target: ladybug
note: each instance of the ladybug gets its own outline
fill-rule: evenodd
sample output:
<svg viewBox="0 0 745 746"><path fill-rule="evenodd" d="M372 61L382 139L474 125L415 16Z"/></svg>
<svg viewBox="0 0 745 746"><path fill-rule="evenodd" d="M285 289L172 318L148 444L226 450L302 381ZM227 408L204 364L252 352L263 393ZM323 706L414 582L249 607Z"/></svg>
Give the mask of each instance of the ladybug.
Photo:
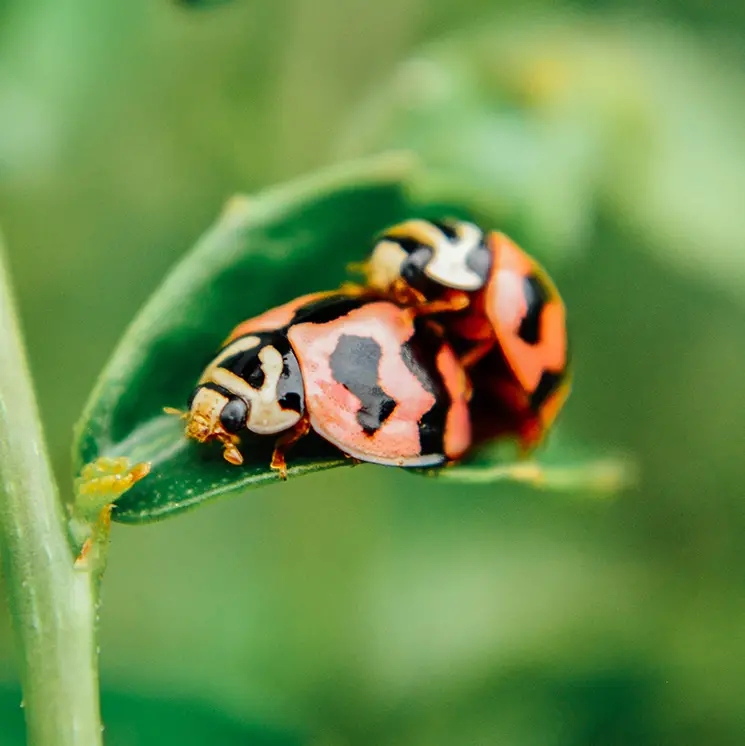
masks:
<svg viewBox="0 0 745 746"><path fill-rule="evenodd" d="M330 292L307 295L239 324L203 372L188 404L186 436L200 442L216 440L222 444L224 459L239 466L244 460L238 447L243 433L276 438L271 467L287 478L285 455L291 446L312 431L356 460L403 467L432 467L461 458L471 441L468 401L470 389L466 375L455 354L434 325L392 302L353 294Z"/></svg>
<svg viewBox="0 0 745 746"><path fill-rule="evenodd" d="M459 348L461 362L470 372L474 389L474 422L484 438L516 431L526 449L536 444L553 422L570 390L565 306L555 286L543 268L504 234L496 231L485 233L473 223L462 221L431 221L416 219L400 223L385 232L375 246L370 258L363 267L368 287L416 309L419 314L433 315L443 326L451 342ZM491 406L501 411L490 411L490 418L478 415Z"/></svg>

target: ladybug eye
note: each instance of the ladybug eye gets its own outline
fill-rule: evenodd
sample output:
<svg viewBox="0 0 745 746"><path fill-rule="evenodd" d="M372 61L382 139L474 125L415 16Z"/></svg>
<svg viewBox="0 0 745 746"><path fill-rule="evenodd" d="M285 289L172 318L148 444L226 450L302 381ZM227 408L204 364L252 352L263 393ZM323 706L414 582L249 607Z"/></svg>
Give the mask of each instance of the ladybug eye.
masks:
<svg viewBox="0 0 745 746"><path fill-rule="evenodd" d="M220 415L220 422L224 429L231 433L236 433L245 426L248 413L248 408L245 402L241 399L237 398L233 398L224 407Z"/></svg>

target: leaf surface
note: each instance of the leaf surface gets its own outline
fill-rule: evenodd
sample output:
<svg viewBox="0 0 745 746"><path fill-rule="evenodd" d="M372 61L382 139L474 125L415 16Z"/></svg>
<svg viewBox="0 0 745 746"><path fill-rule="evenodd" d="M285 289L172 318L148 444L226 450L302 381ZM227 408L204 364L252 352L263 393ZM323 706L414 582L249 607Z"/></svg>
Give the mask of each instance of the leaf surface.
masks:
<svg viewBox="0 0 745 746"><path fill-rule="evenodd" d="M75 449L76 475L85 464L101 458L127 458L132 463L149 462L151 472L117 499L113 519L133 523L161 519L219 496L279 480L269 467L272 439L243 440L244 464L238 468L223 461L219 446L197 444L183 438L183 421L163 413L163 407L183 408L203 368L237 323L304 293L334 288L348 278L347 264L365 259L374 236L384 227L406 218L439 212L443 205L425 207L414 200L411 186L418 173L415 160L398 154L345 165L250 198L238 197L231 200L220 219L172 271L129 327L101 376L78 425ZM310 437L298 444L288 458L289 478L351 463L322 439ZM468 465L447 468L447 479L456 479L461 468L464 481L485 480L521 479L521 471L499 471L506 459L498 448ZM468 215L467 205L448 204L448 213Z"/></svg>

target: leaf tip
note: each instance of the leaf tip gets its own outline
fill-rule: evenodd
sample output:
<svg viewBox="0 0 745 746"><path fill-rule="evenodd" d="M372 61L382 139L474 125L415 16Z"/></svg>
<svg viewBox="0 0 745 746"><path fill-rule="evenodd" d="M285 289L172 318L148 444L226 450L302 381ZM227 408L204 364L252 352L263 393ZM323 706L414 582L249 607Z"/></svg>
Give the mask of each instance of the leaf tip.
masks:
<svg viewBox="0 0 745 746"><path fill-rule="evenodd" d="M147 476L151 470L151 462L141 462L133 464L128 457L101 457L83 466L80 476L76 481L76 495L75 510L81 517L86 517L96 513L104 507L113 503L135 484Z"/></svg>

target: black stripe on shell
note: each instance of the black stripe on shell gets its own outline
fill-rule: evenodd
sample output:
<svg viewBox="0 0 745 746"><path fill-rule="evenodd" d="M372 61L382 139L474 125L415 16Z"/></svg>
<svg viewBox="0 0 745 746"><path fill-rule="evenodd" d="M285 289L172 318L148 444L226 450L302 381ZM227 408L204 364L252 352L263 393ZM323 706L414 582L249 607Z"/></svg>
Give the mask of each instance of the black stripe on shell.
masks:
<svg viewBox="0 0 745 746"><path fill-rule="evenodd" d="M425 390L433 396L435 401L430 410L423 415L418 423L422 455L437 454L444 454L444 437L447 418L452 402L451 397L441 377L436 363L437 355L443 342L427 325L426 321L416 320L414 335L400 348L403 361Z"/></svg>

